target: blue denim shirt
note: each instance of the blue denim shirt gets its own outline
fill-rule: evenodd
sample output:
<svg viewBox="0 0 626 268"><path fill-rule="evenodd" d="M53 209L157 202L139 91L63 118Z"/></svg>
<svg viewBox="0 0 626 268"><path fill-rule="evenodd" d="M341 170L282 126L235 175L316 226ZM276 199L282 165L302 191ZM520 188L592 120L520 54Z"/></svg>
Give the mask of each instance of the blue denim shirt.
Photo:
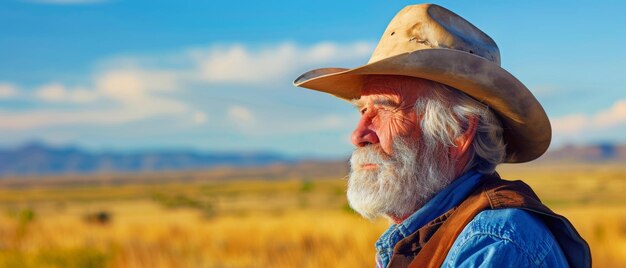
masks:
<svg viewBox="0 0 626 268"><path fill-rule="evenodd" d="M530 213L520 209L501 209L499 210L487 210L480 213L471 221L458 236L444 261L442 267L568 267L567 261L555 238L541 220ZM480 181L482 174L472 170L459 177L437 194L421 208L400 224L392 224L376 243L377 255L377 267L386 267L389 263L395 245L401 240L410 235L429 222L460 204L473 190Z"/></svg>

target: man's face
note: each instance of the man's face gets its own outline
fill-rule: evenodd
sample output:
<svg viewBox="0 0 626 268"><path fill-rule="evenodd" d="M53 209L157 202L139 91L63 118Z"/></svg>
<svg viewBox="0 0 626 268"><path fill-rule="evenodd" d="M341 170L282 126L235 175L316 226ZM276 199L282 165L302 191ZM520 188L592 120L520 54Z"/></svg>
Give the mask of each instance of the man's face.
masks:
<svg viewBox="0 0 626 268"><path fill-rule="evenodd" d="M435 193L449 183L452 168L447 158L447 150L439 144L431 142L427 143L423 142L418 122L420 121L413 106L418 98L425 97L427 84L418 79L396 76L378 76L370 79L363 87L361 99L356 103L362 114L357 126L352 135L352 140L356 147L350 160L351 168L348 184L348 199L352 208L367 218L373 218L384 215L398 221L409 215L424 204Z"/></svg>
<svg viewBox="0 0 626 268"><path fill-rule="evenodd" d="M374 76L369 79L362 89L362 97L357 101L356 105L361 113L361 117L351 137L353 143L357 148L372 144L379 144L384 152L390 156L393 154L393 140L396 138L406 138L410 140L417 140L420 136L420 131L418 125L418 117L414 110L414 105L417 99L424 94L423 84L417 79L400 76Z"/></svg>

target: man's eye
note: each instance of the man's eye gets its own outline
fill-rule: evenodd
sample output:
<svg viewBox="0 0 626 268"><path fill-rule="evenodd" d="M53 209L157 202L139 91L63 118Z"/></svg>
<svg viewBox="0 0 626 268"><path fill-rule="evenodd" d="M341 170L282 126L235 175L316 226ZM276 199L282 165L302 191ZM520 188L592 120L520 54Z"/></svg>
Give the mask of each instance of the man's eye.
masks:
<svg viewBox="0 0 626 268"><path fill-rule="evenodd" d="M367 108L364 108L360 110L361 115L365 114L365 113L367 110Z"/></svg>

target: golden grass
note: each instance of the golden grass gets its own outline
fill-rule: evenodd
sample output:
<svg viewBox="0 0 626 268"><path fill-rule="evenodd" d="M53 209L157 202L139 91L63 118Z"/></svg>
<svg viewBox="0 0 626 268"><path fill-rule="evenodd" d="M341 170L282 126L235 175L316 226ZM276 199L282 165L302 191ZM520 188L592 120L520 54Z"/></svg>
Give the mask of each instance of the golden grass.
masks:
<svg viewBox="0 0 626 268"><path fill-rule="evenodd" d="M388 225L384 219L372 222L363 219L348 209L345 197L345 181L337 178L321 178L313 180L292 178L283 180L197 181L183 183L175 180L156 183L133 183L111 184L101 183L78 186L53 186L39 187L36 183L18 188L0 187L0 267L373 267L375 253L373 244ZM568 217L591 246L595 267L626 267L626 194L626 168L618 165L564 165L504 166L499 171L507 179L522 178L536 190L541 198L557 212ZM98 213L106 214L109 218L97 220Z"/></svg>

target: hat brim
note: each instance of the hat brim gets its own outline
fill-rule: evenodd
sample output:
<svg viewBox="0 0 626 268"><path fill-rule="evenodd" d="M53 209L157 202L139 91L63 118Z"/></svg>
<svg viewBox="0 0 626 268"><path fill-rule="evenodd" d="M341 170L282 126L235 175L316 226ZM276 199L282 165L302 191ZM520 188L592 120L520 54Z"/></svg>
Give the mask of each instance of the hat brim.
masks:
<svg viewBox="0 0 626 268"><path fill-rule="evenodd" d="M294 85L328 93L345 100L359 99L361 95L361 89L366 77L370 75L399 75L415 77L431 80L456 88L488 106L500 117L504 131L503 135L507 146L506 163L519 163L534 160L543 154L547 149L551 140L551 128L549 120L542 106L524 84L498 65L481 57L458 50L437 48L420 50L413 52L401 54L370 63L354 69L334 68L325 68L313 70L305 73L294 81Z"/></svg>

